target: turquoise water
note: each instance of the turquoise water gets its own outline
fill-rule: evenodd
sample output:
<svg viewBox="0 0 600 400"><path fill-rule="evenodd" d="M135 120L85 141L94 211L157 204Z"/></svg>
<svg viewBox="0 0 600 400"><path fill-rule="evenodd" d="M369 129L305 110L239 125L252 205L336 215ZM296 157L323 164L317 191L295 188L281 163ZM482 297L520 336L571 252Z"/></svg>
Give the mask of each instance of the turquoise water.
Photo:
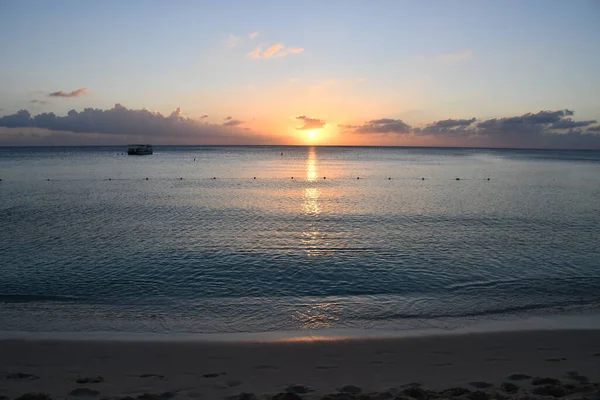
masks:
<svg viewBox="0 0 600 400"><path fill-rule="evenodd" d="M153 156L123 156L124 148L0 148L0 331L211 333L351 329L375 331L458 327L481 322L592 311L600 308L600 151L557 151L399 148L271 147L157 147Z"/></svg>

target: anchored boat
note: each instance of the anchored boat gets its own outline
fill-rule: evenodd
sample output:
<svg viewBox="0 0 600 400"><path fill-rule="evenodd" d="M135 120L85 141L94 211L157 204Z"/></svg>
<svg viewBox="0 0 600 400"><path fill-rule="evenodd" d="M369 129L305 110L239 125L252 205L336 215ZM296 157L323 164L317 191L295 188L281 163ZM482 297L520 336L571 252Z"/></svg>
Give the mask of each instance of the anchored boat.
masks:
<svg viewBox="0 0 600 400"><path fill-rule="evenodd" d="M128 155L149 155L153 154L153 150L152 145L144 144L133 144L128 146Z"/></svg>

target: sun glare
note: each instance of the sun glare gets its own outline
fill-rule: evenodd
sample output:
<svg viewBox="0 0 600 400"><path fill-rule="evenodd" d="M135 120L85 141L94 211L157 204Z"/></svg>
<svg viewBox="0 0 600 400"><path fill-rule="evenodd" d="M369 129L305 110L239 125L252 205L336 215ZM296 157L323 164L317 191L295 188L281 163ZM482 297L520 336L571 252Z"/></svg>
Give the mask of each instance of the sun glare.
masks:
<svg viewBox="0 0 600 400"><path fill-rule="evenodd" d="M309 137L312 139L316 138L317 134L316 131L310 131L309 133Z"/></svg>

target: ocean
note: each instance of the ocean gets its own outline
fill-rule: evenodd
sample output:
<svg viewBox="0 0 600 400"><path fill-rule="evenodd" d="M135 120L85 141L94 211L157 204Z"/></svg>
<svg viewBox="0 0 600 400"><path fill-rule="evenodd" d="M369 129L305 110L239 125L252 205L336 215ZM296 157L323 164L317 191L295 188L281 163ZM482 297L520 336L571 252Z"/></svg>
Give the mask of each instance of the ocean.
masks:
<svg viewBox="0 0 600 400"><path fill-rule="evenodd" d="M149 156L126 156L126 147L0 148L0 331L9 332L204 334L290 332L400 332L424 329L450 330L485 323L562 315L596 314L600 307L600 151L409 148L244 146L164 147Z"/></svg>

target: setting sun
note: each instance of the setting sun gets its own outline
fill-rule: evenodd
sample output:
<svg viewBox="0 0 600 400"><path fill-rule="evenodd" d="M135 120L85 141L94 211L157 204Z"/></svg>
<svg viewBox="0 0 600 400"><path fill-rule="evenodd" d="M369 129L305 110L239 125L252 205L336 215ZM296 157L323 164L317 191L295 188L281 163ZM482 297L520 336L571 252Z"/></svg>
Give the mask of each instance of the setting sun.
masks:
<svg viewBox="0 0 600 400"><path fill-rule="evenodd" d="M316 131L310 131L309 133L309 137L312 139L316 138L317 134Z"/></svg>

